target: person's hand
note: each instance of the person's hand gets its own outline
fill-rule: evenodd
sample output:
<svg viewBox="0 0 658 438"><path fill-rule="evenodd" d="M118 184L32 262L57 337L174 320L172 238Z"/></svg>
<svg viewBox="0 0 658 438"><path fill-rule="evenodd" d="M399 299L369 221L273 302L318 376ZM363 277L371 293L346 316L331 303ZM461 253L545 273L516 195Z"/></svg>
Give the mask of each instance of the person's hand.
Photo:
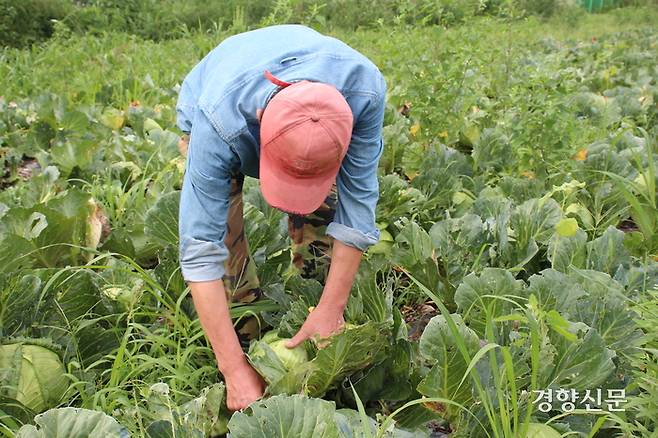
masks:
<svg viewBox="0 0 658 438"><path fill-rule="evenodd" d="M227 407L229 411L236 411L244 409L262 397L266 386L262 378L245 360L242 364L232 369L230 373L224 374L227 391Z"/></svg>
<svg viewBox="0 0 658 438"><path fill-rule="evenodd" d="M333 309L320 306L313 309L300 329L291 340L286 343L286 347L293 348L297 346L308 339L319 341L339 332L343 329L345 322L343 316L342 309Z"/></svg>

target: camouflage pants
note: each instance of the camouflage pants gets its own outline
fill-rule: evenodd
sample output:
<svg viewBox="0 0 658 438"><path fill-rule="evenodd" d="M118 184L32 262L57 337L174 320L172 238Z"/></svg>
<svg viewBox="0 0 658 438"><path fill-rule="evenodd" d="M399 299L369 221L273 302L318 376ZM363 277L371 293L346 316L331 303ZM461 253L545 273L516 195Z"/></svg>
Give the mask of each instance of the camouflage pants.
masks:
<svg viewBox="0 0 658 438"><path fill-rule="evenodd" d="M226 231L224 242L230 255L225 262L225 274L223 281L230 300L234 302L250 303L259 299L262 295L254 261L250 255L244 229L242 190L244 176L240 174L232 177ZM292 263L304 277L320 276L325 279L330 265L331 249L331 238L325 234L326 227L333 219L336 207L337 197L335 185L323 204L314 212L305 216L288 214L288 229L292 247ZM249 340L259 336L261 320L255 316L249 316L237 321L236 330L243 345L248 344Z"/></svg>
<svg viewBox="0 0 658 438"><path fill-rule="evenodd" d="M258 300L262 296L255 263L250 255L244 227L242 189L245 175L235 174L232 178L226 229L224 241L230 255L225 262L225 274L223 281L229 301L248 303ZM304 277L319 276L326 280L330 263L331 253L331 239L325 232L328 225L333 219L336 210L337 198L336 186L334 185L324 202L316 211L306 216L288 214L288 232L291 239L292 251L292 263ZM243 346L248 344L249 340L258 337L262 323L258 317L250 316L241 319L236 324L236 330ZM184 135L181 139L178 146L182 155L186 155L190 136Z"/></svg>

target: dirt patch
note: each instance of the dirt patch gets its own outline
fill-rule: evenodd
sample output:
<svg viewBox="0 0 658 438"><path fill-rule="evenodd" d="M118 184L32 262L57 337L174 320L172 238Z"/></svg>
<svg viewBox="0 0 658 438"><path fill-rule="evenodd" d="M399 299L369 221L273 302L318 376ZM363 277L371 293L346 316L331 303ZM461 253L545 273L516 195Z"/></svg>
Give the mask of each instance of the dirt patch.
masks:
<svg viewBox="0 0 658 438"><path fill-rule="evenodd" d="M408 337L410 341L418 341L430 319L438 314L438 311L431 302L426 302L410 306L403 306L401 312L408 327Z"/></svg>

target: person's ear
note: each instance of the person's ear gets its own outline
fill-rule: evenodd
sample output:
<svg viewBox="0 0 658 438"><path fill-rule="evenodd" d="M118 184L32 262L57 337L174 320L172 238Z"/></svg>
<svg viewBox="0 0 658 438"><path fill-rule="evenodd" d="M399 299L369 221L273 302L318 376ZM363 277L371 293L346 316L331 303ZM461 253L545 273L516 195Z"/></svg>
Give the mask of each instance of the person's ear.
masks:
<svg viewBox="0 0 658 438"><path fill-rule="evenodd" d="M261 121L264 110L262 108L258 108L256 111L256 115L259 122Z"/></svg>

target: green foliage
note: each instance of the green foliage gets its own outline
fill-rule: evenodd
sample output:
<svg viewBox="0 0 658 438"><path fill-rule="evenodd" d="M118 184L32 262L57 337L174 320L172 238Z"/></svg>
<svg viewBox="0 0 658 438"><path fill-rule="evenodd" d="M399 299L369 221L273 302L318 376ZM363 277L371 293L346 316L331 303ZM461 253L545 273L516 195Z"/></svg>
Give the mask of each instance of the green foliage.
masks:
<svg viewBox="0 0 658 438"><path fill-rule="evenodd" d="M464 320L468 323L470 328L483 337L485 336L486 322L495 317L509 314L521 307L523 299L523 283L519 280L515 280L508 270L486 268L478 278L474 273L465 277L455 293L455 300L459 309L464 316Z"/></svg>
<svg viewBox="0 0 658 438"><path fill-rule="evenodd" d="M17 437L24 438L82 438L92 436L101 436L111 438L124 438L128 436L127 430L118 424L116 420L109 416L97 411L67 407L50 410L34 418L37 426L27 425L21 428L18 433Z"/></svg>
<svg viewBox="0 0 658 438"><path fill-rule="evenodd" d="M300 23L315 26L352 30L362 27L372 27L391 24L452 26L467 22L479 16L493 16L512 17L537 16L546 18L559 13L577 21L579 8L559 0L420 0L416 1L402 0L328 0L273 0L263 1L241 0L184 1L178 0L134 0L127 3L116 0L85 0L81 1L63 0L31 0L27 1L3 0L0 6L5 13L0 22L0 45L22 47L48 39L54 35L58 38L87 34L98 35L108 32L124 32L143 38L157 41L185 36L192 31L214 32L218 30L244 31L259 26L290 23Z"/></svg>
<svg viewBox="0 0 658 438"><path fill-rule="evenodd" d="M143 404L140 408L136 406L121 413L120 419L136 415L140 416L145 426L145 436L154 438L159 437L180 436L201 437L226 433L226 426L228 413L224 405L225 391L224 385L220 383L202 389L197 397L178 406L172 396L169 386L165 383L157 383L143 390L141 395Z"/></svg>
<svg viewBox="0 0 658 438"><path fill-rule="evenodd" d="M336 438L341 437L335 418L335 403L317 399L310 399L303 396L294 395L292 396L276 396L264 401L260 401L253 404L250 409L250 413L239 412L231 418L228 426L232 436L239 437L269 438L274 437L284 438L288 436L309 437Z"/></svg>
<svg viewBox="0 0 658 438"><path fill-rule="evenodd" d="M397 428L393 426L379 425L376 420L369 418L362 412L357 412L347 409L336 409L335 403L323 400L310 398L300 395L293 395L289 396L277 395L267 400L254 403L246 412L239 412L233 415L228 425L231 436L248 438L255 437L293 437L309 438L313 437L336 438L348 438L376 436L401 438L420 437L426 437L427 434L419 431L409 432Z"/></svg>
<svg viewBox="0 0 658 438"><path fill-rule="evenodd" d="M2 12L0 19L0 46L24 47L51 37L54 30L53 20L62 20L72 11L73 6L69 0L1 0L0 5Z"/></svg>
<svg viewBox="0 0 658 438"><path fill-rule="evenodd" d="M524 13L530 15L537 15L543 17L549 17L555 13L559 9L560 5L560 0L519 0L516 7Z"/></svg>
<svg viewBox="0 0 658 438"><path fill-rule="evenodd" d="M428 397L442 397L465 405L472 401L472 389L469 384L464 384L462 377L467 374L468 364L459 350L455 336L460 337L463 341L468 353L473 356L480 348L480 343L477 334L464 323L459 315L450 315L458 331L458 335L452 332L443 315L439 315L430 320L420 340L420 351L423 356L432 366L429 372L420 383L418 389L422 394ZM460 410L452 406L445 406L445 418L449 421L453 421L460 416Z"/></svg>
<svg viewBox="0 0 658 438"><path fill-rule="evenodd" d="M65 396L68 386L68 380L65 375L65 370L58 353L46 345L42 345L38 342L19 341L0 345L0 383L2 387L2 395L12 399L34 412L42 412L59 404Z"/></svg>
<svg viewBox="0 0 658 438"><path fill-rule="evenodd" d="M632 359L633 373L637 380L631 385L639 390L630 400L629 407L637 414L634 422L627 425L629 430L638 434L649 434L655 431L657 426L656 421L658 417L658 338L654 329L655 325L658 321L658 292L655 286L645 295L640 303L634 308L638 314L636 322L644 332L641 348Z"/></svg>
<svg viewBox="0 0 658 438"><path fill-rule="evenodd" d="M87 226L94 209L89 195L73 188L59 196L30 208L17 207L9 209L0 220L0 236L3 245L12 250L3 254L3 271L9 271L21 266L53 267L59 264L78 263L84 258L80 248L85 247L91 231Z"/></svg>
<svg viewBox="0 0 658 438"><path fill-rule="evenodd" d="M273 352L286 370L290 370L301 366L308 361L308 354L303 346L298 346L292 349L287 348L285 345L289 339L283 338L284 339L279 338L276 332L268 332L261 340L256 343L256 348L252 349L251 357L255 358L264 356L269 353L264 349L268 349Z"/></svg>
<svg viewBox="0 0 658 438"><path fill-rule="evenodd" d="M551 427L547 425L539 423L529 423L527 433L527 438L556 438L561 437L561 434Z"/></svg>
<svg viewBox="0 0 658 438"><path fill-rule="evenodd" d="M148 238L164 246L169 245L178 246L178 208L180 200L180 192L171 192L171 193L161 196L156 202L151 209L146 212L145 221L145 233Z"/></svg>
<svg viewBox="0 0 658 438"><path fill-rule="evenodd" d="M292 394L302 391L310 396L319 397L338 385L348 376L373 364L382 362L384 358L382 354L387 347L386 336L386 324L377 324L372 321L362 325L348 328L341 333L331 338L329 345L319 349L310 361L301 360L305 355L304 351L296 352L295 359L299 363L294 366L286 366L286 359L278 355L275 348L287 348L284 346L270 347L271 337L252 343L249 352L249 360L269 384L268 391L273 394L287 393Z"/></svg>
<svg viewBox="0 0 658 438"><path fill-rule="evenodd" d="M655 10L628 8L593 16L556 6L555 18L515 20L530 13L549 15L553 2L452 1L445 0L353 2L335 1L219 2L125 1L77 1L70 15L57 23L55 38L29 50L4 49L0 54L0 155L5 169L0 178L0 336L36 338L57 356L56 370L65 370L67 387L42 408L66 404L112 415L121 426L97 413L70 418L69 408L52 412L22 433L49 434L50 422L99 424L137 436L206 436L225 432L224 388L178 265L177 202L185 163L177 150L178 134L174 124L177 86L195 62L227 35L267 23L297 21L324 28L370 57L383 70L389 86L377 221L386 242L365 255L344 316L350 326L321 349L307 342L308 362L287 367L269 346L250 358L276 396L232 417L232 436L276 436L281 426L311 437L325 432L348 437L427 436L430 419L454 436L525 437L561 411L538 412L530 399L534 390L569 386L584 389L625 388L631 397L624 420L609 413L565 415L549 423L562 434L611 436L621 431L647 435L655 432L654 295L649 291L658 280L655 246L656 47ZM257 312L283 336L293 336L318 301L324 286L292 272L285 216L265 203L254 180L246 179L244 191L246 232L266 300L230 307L234 319ZM16 385L3 383L0 405L0 429L11 437L37 413L17 400ZM315 410L321 422L309 424Z"/></svg>
<svg viewBox="0 0 658 438"><path fill-rule="evenodd" d="M386 345L386 325L369 322L351 329L347 329L341 334L335 337L328 347L320 349L312 363L314 368L310 373L305 383L305 389L309 395L317 397L321 396L340 381L356 371L377 363L384 359L383 355Z"/></svg>

